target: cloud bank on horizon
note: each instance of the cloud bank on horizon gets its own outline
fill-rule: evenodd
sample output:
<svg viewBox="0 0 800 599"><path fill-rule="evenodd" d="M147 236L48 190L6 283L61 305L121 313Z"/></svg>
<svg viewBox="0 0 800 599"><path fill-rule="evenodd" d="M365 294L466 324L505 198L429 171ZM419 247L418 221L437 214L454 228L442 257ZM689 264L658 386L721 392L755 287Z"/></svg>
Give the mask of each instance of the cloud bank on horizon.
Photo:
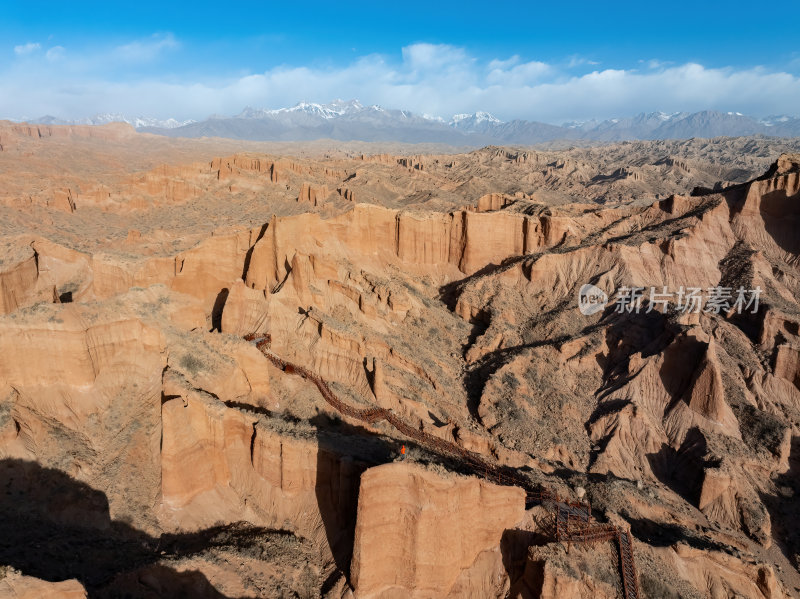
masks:
<svg viewBox="0 0 800 599"><path fill-rule="evenodd" d="M471 53L468 47L448 44L414 43L402 47L396 54L368 53L341 64L278 65L261 72L247 72L230 65L225 74L175 71L169 57L182 51L181 41L172 34L155 34L148 37L90 49L64 47L41 40L30 40L5 48L6 60L0 64L4 93L0 99L0 118L34 118L50 115L70 120L105 113L199 120L212 114L233 115L246 106L277 109L302 101L326 103L334 98L357 98L362 102L448 118L454 114L487 111L506 121L517 118L560 124L566 121L610 118L657 110L668 112L705 110L736 111L755 116L783 114L798 115L800 104L800 79L793 68L778 69L761 66L708 67L696 62L673 63L662 60L635 60L630 64L611 68L575 54L558 61L527 60L517 55L484 58ZM790 64L800 68L800 58Z"/></svg>

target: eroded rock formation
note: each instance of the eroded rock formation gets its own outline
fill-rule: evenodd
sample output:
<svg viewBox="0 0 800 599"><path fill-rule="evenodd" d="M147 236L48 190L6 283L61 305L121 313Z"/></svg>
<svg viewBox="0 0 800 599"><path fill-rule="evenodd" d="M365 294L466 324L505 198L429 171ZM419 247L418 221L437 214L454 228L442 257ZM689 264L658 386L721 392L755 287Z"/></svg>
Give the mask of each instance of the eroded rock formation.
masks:
<svg viewBox="0 0 800 599"><path fill-rule="evenodd" d="M467 156L292 159L247 153L165 167L151 164L117 178L60 181L44 194L3 198L3 209L30 209L48 235L24 233L25 211L15 214L0 273L0 459L9 470L32 469L57 488L74 487L59 506L36 495L33 474L9 487L54 518L35 538L88 538L87 545L120 546L121 558L97 564L102 582L83 565L54 559L60 578L86 588L173 594L189 587L234 596L333 593L340 597L613 597L620 580L610 546L564 550L552 541L542 506L526 510L521 489L495 486L404 437L383 422L356 422L320 399L318 387L274 368L242 335L269 333L273 352L316 373L352 405L385 407L417 429L521 473L565 498L591 501L595 516L632 533L645 595L789 597L798 587L795 495L800 421L800 281L797 238L798 158L784 155L762 178L697 195L647 196L654 176L699 177L709 167L679 154L637 166L593 162L591 150L562 155L488 148ZM640 310L616 310L615 292L623 288L721 288L762 289L759 307L680 312L674 294L660 306L643 297ZM585 316L577 310L578 290L588 282L610 295L604 310ZM30 149L59 141L28 129L13 132L15 143ZM4 545L0 557L32 577L30 554ZM73 227L110 224L96 240L76 240ZM575 187L603 204L565 201ZM405 463L389 464L403 444L409 451ZM72 527L76 512L83 521L79 536Z"/></svg>
<svg viewBox="0 0 800 599"><path fill-rule="evenodd" d="M504 531L514 527L524 517L524 492L516 487L500 487L473 479L446 478L412 465L392 464L369 469L362 475L351 577L357 598L394 597L503 596L505 579L500 544Z"/></svg>

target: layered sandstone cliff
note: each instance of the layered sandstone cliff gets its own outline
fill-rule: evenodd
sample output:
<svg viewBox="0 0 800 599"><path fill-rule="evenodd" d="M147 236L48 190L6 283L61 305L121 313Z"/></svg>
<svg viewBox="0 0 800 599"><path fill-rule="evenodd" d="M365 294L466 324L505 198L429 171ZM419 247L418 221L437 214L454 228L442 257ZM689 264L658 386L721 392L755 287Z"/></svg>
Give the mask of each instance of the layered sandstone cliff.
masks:
<svg viewBox="0 0 800 599"><path fill-rule="evenodd" d="M524 491L513 487L499 487L475 479L445 478L416 466L399 463L368 469L361 477L355 541L351 575L356 598L384 597L467 597L471 596L504 597L504 570L499 546L504 531L515 526L524 517Z"/></svg>

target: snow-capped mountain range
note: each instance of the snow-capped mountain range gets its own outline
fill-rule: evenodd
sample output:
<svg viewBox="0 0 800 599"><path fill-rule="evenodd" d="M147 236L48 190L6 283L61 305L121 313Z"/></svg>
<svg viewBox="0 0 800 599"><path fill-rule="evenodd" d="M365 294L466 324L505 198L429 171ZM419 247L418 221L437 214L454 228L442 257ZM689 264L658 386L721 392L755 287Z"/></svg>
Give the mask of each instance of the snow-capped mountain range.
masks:
<svg viewBox="0 0 800 599"><path fill-rule="evenodd" d="M114 114L104 114L77 121L65 121L51 117L44 117L31 122L51 124L102 124L114 121L124 121L143 131L176 137L199 137L208 136L267 141L301 141L323 139L372 141L429 142L463 145L508 144L531 144L559 140L617 141L643 139L674 139L702 137L762 135L786 137L800 137L800 117L780 115L758 119L734 112L703 111L694 113L682 112L667 113L659 112L643 113L630 117L567 123L556 125L518 119L503 121L486 112L456 114L449 120L436 116L415 114L410 111L384 108L376 105L364 106L358 100L336 100L327 104L301 102L291 107L272 109L246 108L233 117L214 115L203 121L169 119L163 120Z"/></svg>
<svg viewBox="0 0 800 599"><path fill-rule="evenodd" d="M180 121L173 118L165 119L160 119L142 116L132 117L117 113L104 113L88 118L72 120L66 120L51 116L46 116L30 121L37 124L60 125L101 125L113 122L125 122L139 129L147 127L170 129L184 126L196 122L193 120L186 120Z"/></svg>
<svg viewBox="0 0 800 599"><path fill-rule="evenodd" d="M292 107L267 110L268 109L254 109L250 107L246 107L237 117L242 118L268 118L274 116L295 113L316 116L326 119L332 119L346 115L362 111L366 108L357 100L346 102L342 100L335 100L328 104L319 104L315 103L301 102ZM367 108L378 111L383 111L379 106L374 105Z"/></svg>

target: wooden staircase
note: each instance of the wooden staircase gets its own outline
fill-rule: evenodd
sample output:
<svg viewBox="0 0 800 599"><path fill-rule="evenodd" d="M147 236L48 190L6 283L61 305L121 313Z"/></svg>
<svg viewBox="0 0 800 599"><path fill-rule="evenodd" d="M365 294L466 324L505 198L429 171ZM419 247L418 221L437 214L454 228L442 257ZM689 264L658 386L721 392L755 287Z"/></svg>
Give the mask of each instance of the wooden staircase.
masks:
<svg viewBox="0 0 800 599"><path fill-rule="evenodd" d="M378 407L358 408L345 403L338 398L323 379L304 367L287 362L270 351L269 347L271 339L269 335L258 337L249 334L245 339L254 343L269 361L288 374L294 374L313 382L325 401L342 415L370 424L384 420L402 434L432 451L459 461L487 480L500 485L522 487L526 492L526 507L533 505L543 505L554 514L556 541L585 544L616 540L619 552L619 562L623 594L623 599L639 599L638 577L635 562L632 537L629 532L613 525L593 522L590 504L566 501L547 489L533 487L529 480L453 443L419 430L396 415L390 410Z"/></svg>

